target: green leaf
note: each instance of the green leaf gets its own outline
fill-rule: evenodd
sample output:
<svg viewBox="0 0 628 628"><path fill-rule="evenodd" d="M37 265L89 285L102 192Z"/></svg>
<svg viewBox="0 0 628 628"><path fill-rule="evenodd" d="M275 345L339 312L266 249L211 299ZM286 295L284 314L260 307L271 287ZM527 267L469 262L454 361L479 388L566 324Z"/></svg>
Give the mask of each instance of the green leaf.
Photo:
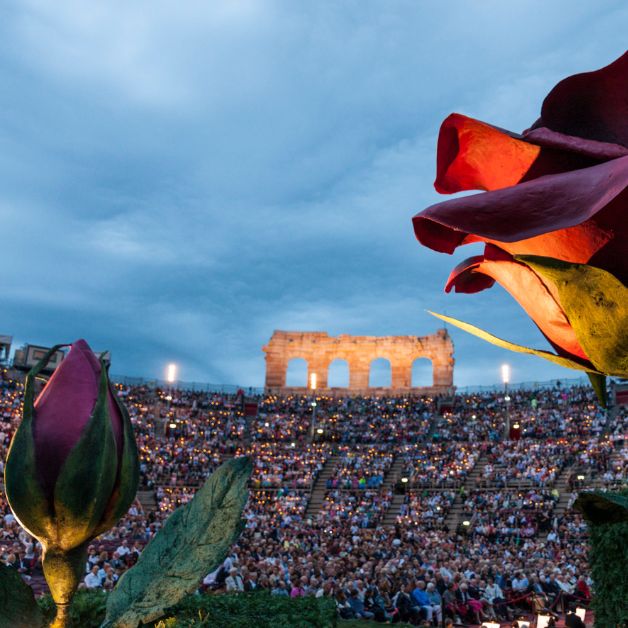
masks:
<svg viewBox="0 0 628 628"><path fill-rule="evenodd" d="M106 366L101 359L101 372L98 397L93 412L78 441L68 456L61 470L55 486L55 512L58 531L58 548L68 550L78 546L94 536L95 531L102 518L113 491L117 473L117 459L116 447L111 420L108 409L107 398L109 387Z"/></svg>
<svg viewBox="0 0 628 628"><path fill-rule="evenodd" d="M38 628L43 625L44 621L43 615L35 600L33 591L22 579L17 570L0 563L0 626L15 628Z"/></svg>
<svg viewBox="0 0 628 628"><path fill-rule="evenodd" d="M56 345L33 367L26 377L22 420L12 440L7 456L5 471L5 491L9 504L22 526L38 539L56 539L56 528L52 517L51 506L44 494L38 479L33 431L34 405L34 382L38 374L43 370L54 353L66 345Z"/></svg>
<svg viewBox="0 0 628 628"><path fill-rule="evenodd" d="M620 493L616 493L597 491L581 492L574 504L574 508L580 511L589 522L595 525L624 522L628 521L628 495L626 492Z"/></svg>
<svg viewBox="0 0 628 628"><path fill-rule="evenodd" d="M241 516L248 497L247 483L252 469L251 459L243 457L230 460L219 467L209 478L188 504L179 508L169 517L161 531L155 536L143 551L136 565L124 574L109 597L107 604L107 615L102 627L135 628L140 623L154 621L163 615L164 610L179 602L183 597L197 588L201 578L218 567L227 555L231 545L238 538L243 526Z"/></svg>
<svg viewBox="0 0 628 628"><path fill-rule="evenodd" d="M628 377L628 288L614 276L606 271L589 265L564 262L553 258L524 255L514 257L528 266L545 280L551 282L555 287L562 307L582 347L598 372L621 377Z"/></svg>
<svg viewBox="0 0 628 628"><path fill-rule="evenodd" d="M596 394L600 403L603 407L607 407L608 402L606 384L606 376L588 372L587 375Z"/></svg>
<svg viewBox="0 0 628 628"><path fill-rule="evenodd" d="M591 366L580 363L574 360L563 357L543 350L535 349L515 344L497 337L473 325L448 316L429 311L427 312L436 317L495 345L512 351L536 355L547 360L568 368L601 374L591 370Z"/></svg>

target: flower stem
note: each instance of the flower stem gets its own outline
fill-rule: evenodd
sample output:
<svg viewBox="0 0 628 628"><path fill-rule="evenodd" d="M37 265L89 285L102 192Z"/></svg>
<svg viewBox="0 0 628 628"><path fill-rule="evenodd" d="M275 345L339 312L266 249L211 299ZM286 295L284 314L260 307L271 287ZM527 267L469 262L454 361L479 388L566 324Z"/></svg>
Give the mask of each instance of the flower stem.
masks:
<svg viewBox="0 0 628 628"><path fill-rule="evenodd" d="M50 624L50 628L69 628L71 625L70 613L70 609L71 603L63 604L59 603L57 606L56 615L54 621Z"/></svg>
<svg viewBox="0 0 628 628"><path fill-rule="evenodd" d="M87 542L80 546L69 550L65 550L55 547L49 546L45 548L42 562L44 574L50 589L52 597L57 607L57 614L50 628L66 628L70 626L70 609L73 597L82 578L85 569Z"/></svg>

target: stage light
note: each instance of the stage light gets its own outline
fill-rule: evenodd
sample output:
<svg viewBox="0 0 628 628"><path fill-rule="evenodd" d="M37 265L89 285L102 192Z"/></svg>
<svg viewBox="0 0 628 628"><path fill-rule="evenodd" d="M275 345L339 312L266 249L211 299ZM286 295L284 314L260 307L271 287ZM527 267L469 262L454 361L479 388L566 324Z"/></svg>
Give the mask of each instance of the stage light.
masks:
<svg viewBox="0 0 628 628"><path fill-rule="evenodd" d="M466 520L462 522L462 525L466 527L470 526L470 521Z"/></svg>
<svg viewBox="0 0 628 628"><path fill-rule="evenodd" d="M519 423L515 422L513 425L514 430L515 429L519 429L520 427Z"/></svg>
<svg viewBox="0 0 628 628"><path fill-rule="evenodd" d="M173 363L169 363L167 367L166 378L167 382L171 384L175 382L176 381L177 371L177 365Z"/></svg>
<svg viewBox="0 0 628 628"><path fill-rule="evenodd" d="M585 476L581 474L577 476L577 480L582 481L585 479Z"/></svg>
<svg viewBox="0 0 628 628"><path fill-rule="evenodd" d="M502 364L501 369L502 383L507 384L510 382L510 378L511 374L510 366L507 364Z"/></svg>
<svg viewBox="0 0 628 628"><path fill-rule="evenodd" d="M321 428L319 428L316 430L319 435L323 434L324 430Z"/></svg>
<svg viewBox="0 0 628 628"><path fill-rule="evenodd" d="M177 426L177 424L175 423L170 423L169 425L170 429L175 429Z"/></svg>
<svg viewBox="0 0 628 628"><path fill-rule="evenodd" d="M409 479L406 477L402 477L401 480L401 482L405 484L406 483L408 483Z"/></svg>

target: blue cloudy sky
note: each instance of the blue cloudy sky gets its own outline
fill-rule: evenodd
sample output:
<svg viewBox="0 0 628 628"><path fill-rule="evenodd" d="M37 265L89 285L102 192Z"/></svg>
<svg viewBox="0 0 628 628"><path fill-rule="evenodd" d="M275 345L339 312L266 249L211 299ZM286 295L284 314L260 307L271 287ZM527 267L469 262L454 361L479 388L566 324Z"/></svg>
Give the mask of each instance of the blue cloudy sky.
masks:
<svg viewBox="0 0 628 628"><path fill-rule="evenodd" d="M453 110L520 131L536 119L543 96L562 76L606 65L625 50L628 6L624 1L366 1L93 2L10 0L0 4L0 219L3 241L0 331L23 341L49 344L84 336L95 349L112 349L115 373L162 377L166 361L179 363L181 380L261 385L265 366L261 347L276 329L379 335L432 333L439 325L426 308L468 320L517 342L546 347L544 340L501 287L476 295L444 295L442 286L454 262L475 252L469 247L452 257L418 247L411 226L411 215L439 198L432 188L438 125ZM497 382L500 362L511 362L515 382L576 375L547 363L498 350L455 330L458 386Z"/></svg>

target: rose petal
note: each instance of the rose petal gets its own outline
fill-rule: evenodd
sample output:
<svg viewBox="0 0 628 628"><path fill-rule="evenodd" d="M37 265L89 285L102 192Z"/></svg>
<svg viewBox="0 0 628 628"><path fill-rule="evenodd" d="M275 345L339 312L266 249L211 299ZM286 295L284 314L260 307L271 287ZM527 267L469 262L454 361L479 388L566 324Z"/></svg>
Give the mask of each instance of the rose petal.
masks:
<svg viewBox="0 0 628 628"><path fill-rule="evenodd" d="M68 354L54 372L35 402L34 434L38 472L47 495L51 496L60 470L68 455L79 439L93 411L98 395L99 381L101 366L87 342L81 339L73 343ZM122 416L110 393L108 400L108 405L118 452L122 450Z"/></svg>
<svg viewBox="0 0 628 628"><path fill-rule="evenodd" d="M437 153L437 175L434 185L439 193L453 193L465 190L496 190L545 175L559 173L594 165L600 160L571 151L567 152L550 147L542 147L524 140L518 135L509 133L477 120L455 113L444 120L439 133Z"/></svg>
<svg viewBox="0 0 628 628"><path fill-rule="evenodd" d="M59 471L67 456L78 440L93 410L98 394L98 382L100 366L85 340L79 340L72 345L68 354L54 372L35 402L34 434L37 466L44 490L48 495L52 494Z"/></svg>
<svg viewBox="0 0 628 628"><path fill-rule="evenodd" d="M622 157L628 155L628 148L621 145L617 144L585 139L578 137L563 134L544 127L540 127L524 132L523 136L525 140L541 146L578 153L600 161L605 161Z"/></svg>
<svg viewBox="0 0 628 628"><path fill-rule="evenodd" d="M506 289L518 302L532 319L560 355L590 360L581 346L562 308L553 293L537 274L523 264L504 258L504 254L499 255L489 249L489 254L493 253L494 259L488 259L484 256L472 257L458 265L449 276L445 289L448 293L453 288L457 292L478 292L483 284L492 284L495 280Z"/></svg>
<svg viewBox="0 0 628 628"><path fill-rule="evenodd" d="M578 171L543 177L505 189L457 198L431 206L414 217L413 221L416 237L423 244L437 251L451 253L460 245L477 241L496 242L510 253L548 254L566 261L599 265L625 282L628 275L628 258L625 254L625 244L628 233L625 216L628 205L628 192L622 194L628 185L628 156Z"/></svg>
<svg viewBox="0 0 628 628"><path fill-rule="evenodd" d="M628 51L610 65L598 70L574 75L563 80L556 85L545 99L542 106L541 117L533 127L544 126L558 132L588 139L628 146Z"/></svg>

